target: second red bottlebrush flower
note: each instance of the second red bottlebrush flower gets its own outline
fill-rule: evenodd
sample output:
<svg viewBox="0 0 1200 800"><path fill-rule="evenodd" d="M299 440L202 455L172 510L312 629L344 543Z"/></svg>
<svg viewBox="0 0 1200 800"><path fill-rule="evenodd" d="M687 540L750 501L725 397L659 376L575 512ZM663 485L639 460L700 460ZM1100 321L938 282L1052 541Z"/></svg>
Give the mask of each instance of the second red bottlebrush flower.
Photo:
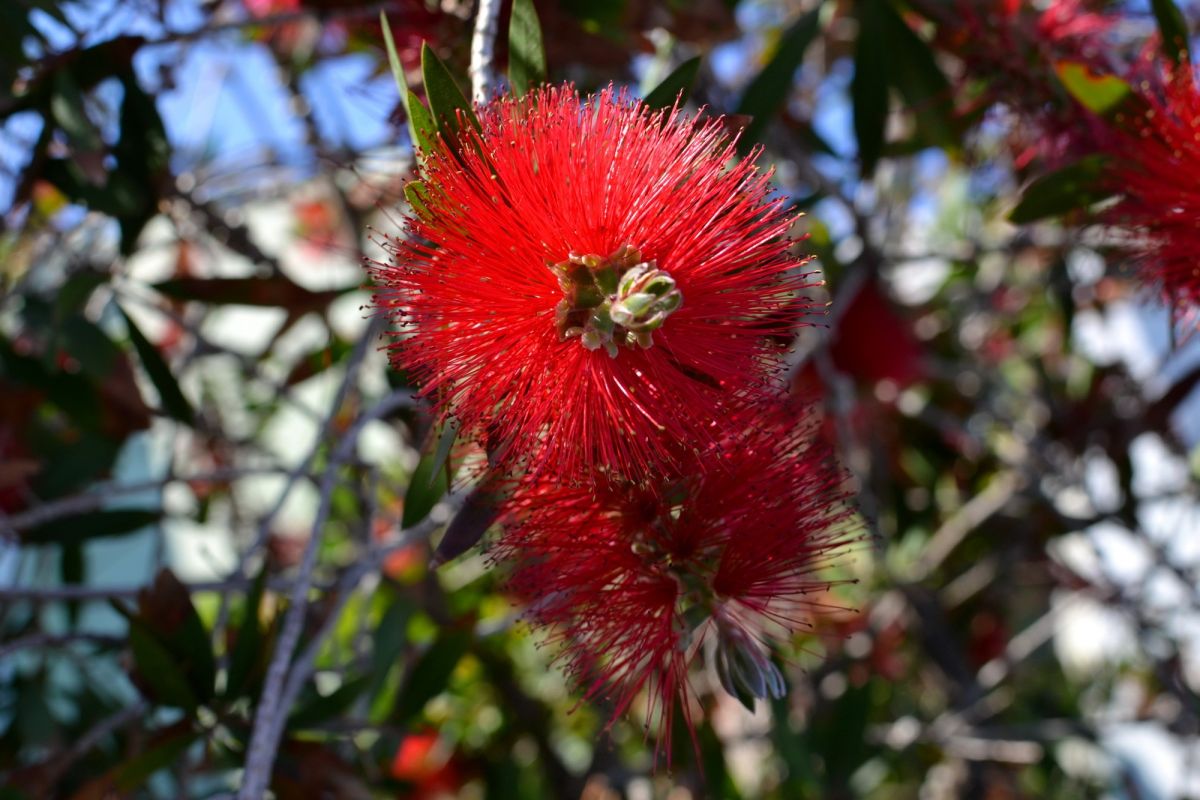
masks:
<svg viewBox="0 0 1200 800"><path fill-rule="evenodd" d="M603 469L640 478L673 461L680 442L699 447L716 437L715 424L735 398L763 393L780 379L770 337L790 335L798 321L788 311L816 281L790 251L789 229L794 217L751 158L740 161L720 122L649 110L633 97L611 88L586 98L566 86L535 91L523 98L500 97L479 109L480 130L467 126L460 142L439 141L424 157L425 208L408 221L407 237L391 242L394 262L376 266L380 303L400 324L394 361L421 382L441 413L455 416L465 428L484 435L493 458L509 467L537 451L538 466L565 480L591 481Z"/></svg>
<svg viewBox="0 0 1200 800"><path fill-rule="evenodd" d="M565 486L547 478L526 479L510 504L495 559L513 563L512 588L530 604L529 620L552 631L550 639L563 647L560 656L587 699L608 701L614 721L645 693L648 729L657 732L660 751L670 752L670 735L677 712L692 727L690 668L707 647L722 688L750 706L755 698L779 698L786 688L772 652L807 625L831 582L828 566L851 539L842 477L823 446L814 443L811 426L797 428L789 413L754 415L729 426L738 432L698 456L698 463L678 474L639 484L619 480L602 481L595 491Z"/></svg>
<svg viewBox="0 0 1200 800"><path fill-rule="evenodd" d="M1108 220L1131 231L1136 238L1133 245L1145 276L1176 304L1181 314L1200 305L1200 87L1193 67L1187 66L1167 71L1159 81L1143 81L1139 94L1147 108L1143 116L1127 126L1129 131L1113 135L1108 148L1111 158L1112 188L1123 195L1122 200L1108 212Z"/></svg>

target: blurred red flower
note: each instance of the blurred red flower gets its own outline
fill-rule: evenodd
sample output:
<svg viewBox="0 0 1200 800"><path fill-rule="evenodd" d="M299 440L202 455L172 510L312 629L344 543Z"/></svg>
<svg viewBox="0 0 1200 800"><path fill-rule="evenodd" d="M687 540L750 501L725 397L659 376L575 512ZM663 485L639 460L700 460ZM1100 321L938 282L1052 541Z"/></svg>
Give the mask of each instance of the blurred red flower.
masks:
<svg viewBox="0 0 1200 800"><path fill-rule="evenodd" d="M447 753L436 732L410 733L400 743L390 767L391 776L412 785L410 790L401 796L407 798L423 798L456 797L467 779L453 755Z"/></svg>
<svg viewBox="0 0 1200 800"><path fill-rule="evenodd" d="M1124 198L1108 212L1108 220L1132 230L1136 237L1132 245L1145 276L1182 308L1200 305L1200 128L1200 90L1193 66L1166 72L1159 81L1142 81L1140 96L1149 109L1125 131L1115 134L1108 147L1112 162L1111 184Z"/></svg>
<svg viewBox="0 0 1200 800"><path fill-rule="evenodd" d="M441 140L426 157L427 210L408 220L407 237L390 241L395 263L375 265L379 303L401 326L393 356L398 366L419 379L442 413L455 415L468 431L485 432L493 458L507 467L536 450L539 463L560 479L579 480L607 467L637 479L672 461L673 442L701 447L719 434L717 423L735 398L760 394L779 382L777 348L767 337L787 335L797 322L785 313L815 281L790 252L792 215L751 158L740 160L720 121L687 118L678 112L654 112L612 87L586 99L565 86L540 90L522 99L501 98L480 109L481 131L470 129L455 147Z"/></svg>
<svg viewBox="0 0 1200 800"><path fill-rule="evenodd" d="M810 426L794 427L783 413L766 420L747 419L745 430L699 455L691 468L646 484L603 480L595 491L567 486L547 477L528 479L511 502L495 558L515 563L511 587L532 605L527 615L535 625L548 627L569 673L582 687L585 699L610 699L614 722L645 692L649 725L658 735L656 754L670 751L670 735L678 708L692 727L688 670L706 639L713 637L715 668L724 688L748 704L756 697L780 697L786 686L772 658L773 642L787 642L819 605L808 596L831 585L822 573L848 539L842 477L825 448L812 444Z"/></svg>

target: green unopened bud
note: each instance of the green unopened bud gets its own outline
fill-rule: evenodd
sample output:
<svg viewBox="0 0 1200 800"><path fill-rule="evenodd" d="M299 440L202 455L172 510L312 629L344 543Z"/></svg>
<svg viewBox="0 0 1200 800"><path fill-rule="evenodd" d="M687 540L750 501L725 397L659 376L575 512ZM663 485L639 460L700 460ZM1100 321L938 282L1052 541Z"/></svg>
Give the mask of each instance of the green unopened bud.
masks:
<svg viewBox="0 0 1200 800"><path fill-rule="evenodd" d="M751 636L737 623L718 611L717 615L718 643L716 651L716 671L723 688L752 712L755 699L780 699L786 694L786 684L782 674L770 658L764 647Z"/></svg>
<svg viewBox="0 0 1200 800"><path fill-rule="evenodd" d="M655 261L643 261L640 250L630 245L622 245L608 257L591 254L570 253L567 260L552 265L565 298L556 306L556 327L562 340L578 336L588 350L595 351L603 347L610 356L616 357L619 345L649 349L654 343L650 333L663 325L667 317L681 305L682 297L673 278L666 272L658 269Z"/></svg>

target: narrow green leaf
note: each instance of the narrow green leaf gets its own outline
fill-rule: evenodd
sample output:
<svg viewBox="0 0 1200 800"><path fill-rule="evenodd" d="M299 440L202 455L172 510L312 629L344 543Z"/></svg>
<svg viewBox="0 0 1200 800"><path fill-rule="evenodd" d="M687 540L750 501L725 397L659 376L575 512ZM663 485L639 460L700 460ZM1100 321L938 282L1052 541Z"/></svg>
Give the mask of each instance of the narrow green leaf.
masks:
<svg viewBox="0 0 1200 800"><path fill-rule="evenodd" d="M404 188L404 194L414 213L425 219L429 219L431 215L428 209L428 190L422 181L410 181Z"/></svg>
<svg viewBox="0 0 1200 800"><path fill-rule="evenodd" d="M399 59L386 15L381 10L380 19L389 64L399 96L405 107L410 138L414 147L420 151L427 152L436 134L436 126L429 110L424 104L408 87L402 65Z"/></svg>
<svg viewBox="0 0 1200 800"><path fill-rule="evenodd" d="M411 477L405 496L401 527L408 528L424 519L449 488L449 480L446 469L437 463L436 454L437 444L442 438L442 430L438 429L423 450L422 455Z"/></svg>
<svg viewBox="0 0 1200 800"><path fill-rule="evenodd" d="M441 634L419 659L408 675L393 712L393 720L399 724L404 724L421 712L427 702L444 690L454 669L468 649L470 639L468 634L457 630Z"/></svg>
<svg viewBox="0 0 1200 800"><path fill-rule="evenodd" d="M452 560L476 545L497 517L499 506L499 499L491 489L486 487L478 487L467 498L448 526L434 553L433 562L435 566Z"/></svg>
<svg viewBox="0 0 1200 800"><path fill-rule="evenodd" d="M164 568L158 572L153 583L138 593L138 622L162 645L175 661L175 671L187 681L198 702L206 702L213 697L216 673L216 665L210 636L197 612L188 589L171 570Z"/></svg>
<svg viewBox="0 0 1200 800"><path fill-rule="evenodd" d="M117 306L126 323L131 341L149 377L159 394L163 411L170 417L190 426L195 425L195 413L158 349L144 335L125 311Z"/></svg>
<svg viewBox="0 0 1200 800"><path fill-rule="evenodd" d="M1086 64L1064 61L1055 64L1055 71L1060 81L1074 99L1094 113L1103 115L1116 108L1133 92L1127 82L1115 75L1096 75Z"/></svg>
<svg viewBox="0 0 1200 800"><path fill-rule="evenodd" d="M800 67L807 49L818 34L822 3L800 16L783 35L773 56L748 86L743 94L736 113L752 116L753 120L746 128L741 141L748 147L760 138L767 125L786 101L791 91L796 70Z"/></svg>
<svg viewBox="0 0 1200 800"><path fill-rule="evenodd" d="M375 702L387 685L389 673L401 657L407 642L407 631L408 623L413 611L413 603L407 598L399 595L391 603L383 615L371 639L374 647L371 658L371 669L372 681L367 693L372 702L372 721L381 721L387 715L384 708L384 717L375 718Z"/></svg>
<svg viewBox="0 0 1200 800"><path fill-rule="evenodd" d="M263 642L263 631L259 616L266 580L266 562L264 561L247 594L240 622L236 630L236 637L229 661L229 668L223 696L229 699L237 698L246 687L254 666L260 659Z"/></svg>
<svg viewBox="0 0 1200 800"><path fill-rule="evenodd" d="M869 0L858 5L859 29L855 52L855 70L851 87L854 125L863 175L870 176L883 152L889 101L887 76L888 64L886 56L888 49L885 20L886 11L881 0Z"/></svg>
<svg viewBox="0 0 1200 800"><path fill-rule="evenodd" d="M386 12L380 11L379 18L389 64L398 93L403 98L408 90L406 81L404 76L403 67L397 53Z"/></svg>
<svg viewBox="0 0 1200 800"><path fill-rule="evenodd" d="M459 133L459 123L457 112L461 112L478 131L480 125L471 105L446 67L426 42L422 47L421 57L422 71L426 94L428 96L434 122L439 131L448 131L454 134Z"/></svg>
<svg viewBox="0 0 1200 800"><path fill-rule="evenodd" d="M524 95L531 89L545 81L547 69L541 29L533 0L514 0L509 23L509 53L508 76L514 94L518 96Z"/></svg>
<svg viewBox="0 0 1200 800"><path fill-rule="evenodd" d="M1190 60L1190 39L1186 20L1177 5L1171 0L1151 0L1151 6L1159 28L1164 53L1170 61L1176 64L1187 64Z"/></svg>
<svg viewBox="0 0 1200 800"><path fill-rule="evenodd" d="M701 58L697 56L683 62L674 70L656 87L645 95L643 104L653 109L671 108L678 99L681 103L685 101L696 78L701 64Z"/></svg>
<svg viewBox="0 0 1200 800"><path fill-rule="evenodd" d="M460 427L459 421L453 417L449 417L442 427L438 437L431 468L435 475L443 471L452 448L456 440ZM431 474L431 483L434 476Z"/></svg>
<svg viewBox="0 0 1200 800"><path fill-rule="evenodd" d="M54 88L50 98L50 110L55 120L74 146L82 151L99 151L103 144L95 126L87 116L84 96L68 70L61 69L56 71L54 79Z"/></svg>
<svg viewBox="0 0 1200 800"><path fill-rule="evenodd" d="M135 617L130 623L129 638L138 677L149 692L152 700L164 705L178 707L188 711L194 711L199 703L177 660L159 640Z"/></svg>
<svg viewBox="0 0 1200 800"><path fill-rule="evenodd" d="M410 132L414 145L418 148L419 154L429 152L436 141L437 135L437 127L431 111L412 91L408 89L405 102Z"/></svg>
<svg viewBox="0 0 1200 800"><path fill-rule="evenodd" d="M91 512L57 519L24 531L21 536L23 542L29 544L62 544L79 543L96 538L119 536L132 533L158 521L162 515L162 510L128 509L110 509Z"/></svg>
<svg viewBox="0 0 1200 800"><path fill-rule="evenodd" d="M155 773L172 765L178 760L198 737L199 733L191 728L191 721L185 720L155 735L147 748L131 759L118 766L112 774L116 788L123 793L128 793L139 787Z"/></svg>
<svg viewBox="0 0 1200 800"><path fill-rule="evenodd" d="M328 695L318 696L298 707L290 715L287 722L287 727L293 729L316 725L348 710L369 684L372 676L367 673L349 679Z"/></svg>
<svg viewBox="0 0 1200 800"><path fill-rule="evenodd" d="M1024 224L1086 208L1113 195L1113 191L1103 183L1106 159L1102 155L1090 156L1059 170L1040 177L1032 182L1025 190L1019 203L1009 215L1009 220L1015 224Z"/></svg>
<svg viewBox="0 0 1200 800"><path fill-rule="evenodd" d="M923 145L954 149L960 142L959 128L952 102L954 91L938 63L930 46L919 36L890 4L883 3L878 6L884 29L884 35L892 52L890 81L896 88L913 114L919 139Z"/></svg>

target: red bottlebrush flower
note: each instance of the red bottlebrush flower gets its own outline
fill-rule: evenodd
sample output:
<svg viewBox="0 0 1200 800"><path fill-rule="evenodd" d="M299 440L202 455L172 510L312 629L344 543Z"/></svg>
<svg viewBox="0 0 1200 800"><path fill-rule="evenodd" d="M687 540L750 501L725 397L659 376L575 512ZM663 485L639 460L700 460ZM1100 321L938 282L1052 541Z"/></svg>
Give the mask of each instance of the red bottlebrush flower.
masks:
<svg viewBox="0 0 1200 800"><path fill-rule="evenodd" d="M608 479L592 490L566 486L545 477L527 478L514 498L494 557L515 563L511 586L532 603L528 616L536 625L549 627L569 674L582 686L585 699L609 700L613 721L626 712L644 690L648 697L647 719L659 734L656 752L670 752L670 732L679 707L691 728L689 668L706 640L715 640L712 652L722 687L749 705L754 697L780 697L785 689L782 676L771 660L772 646L804 627L815 605L807 596L832 583L820 574L847 540L842 479L823 446L813 445L808 425L797 429L782 412L763 422L750 420L742 432L700 454L696 464L675 476L641 484Z"/></svg>
<svg viewBox="0 0 1200 800"><path fill-rule="evenodd" d="M1149 108L1129 131L1114 135L1108 149L1113 160L1111 184L1124 198L1108 212L1108 220L1135 233L1133 246L1144 275L1177 304L1181 313L1200 304L1200 126L1200 90L1193 67L1184 67L1153 83L1145 81L1141 98Z"/></svg>
<svg viewBox="0 0 1200 800"><path fill-rule="evenodd" d="M469 430L485 432L494 458L507 467L537 449L541 466L570 480L608 466L638 478L671 461L675 441L702 447L732 400L760 392L780 379L769 336L786 334L797 322L783 313L813 281L790 251L788 232L793 218L751 157L741 161L719 122L685 118L680 112L652 112L628 95L610 88L585 99L566 86L543 89L521 99L500 98L479 109L481 131L469 130L454 148L442 140L425 157L426 210L408 221L408 237L390 241L395 263L375 265L380 304L400 322L403 336L394 346L395 362L422 383L442 414L453 414Z"/></svg>
<svg viewBox="0 0 1200 800"><path fill-rule="evenodd" d="M989 83L982 96L972 101L971 106L1002 104L1020 118L1011 136L1018 167L1023 167L1037 157L1058 165L1095 150L1099 125L1062 91L1054 67L1063 62L1081 65L1101 75L1120 71L1109 39L1119 16L1093 12L1094 0L1064 0L1049 3L1041 10L1032 4L1007 0L957 0L939 21L936 45L962 59L968 77ZM964 88L974 92L972 84L964 82Z"/></svg>

